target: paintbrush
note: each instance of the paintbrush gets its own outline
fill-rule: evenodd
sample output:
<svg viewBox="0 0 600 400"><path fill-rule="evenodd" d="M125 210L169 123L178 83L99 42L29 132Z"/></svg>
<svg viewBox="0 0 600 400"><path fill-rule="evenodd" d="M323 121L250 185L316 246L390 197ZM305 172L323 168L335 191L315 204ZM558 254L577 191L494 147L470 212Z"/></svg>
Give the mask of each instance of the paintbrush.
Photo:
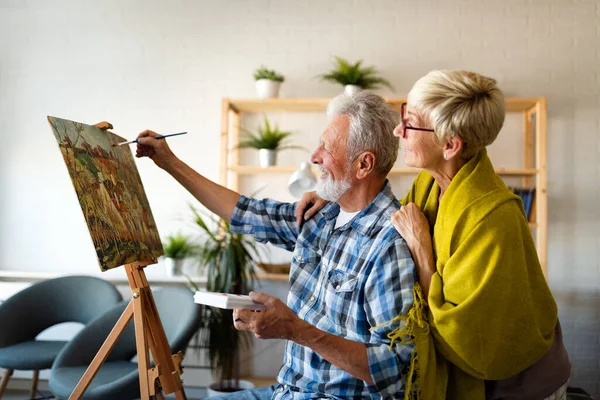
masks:
<svg viewBox="0 0 600 400"><path fill-rule="evenodd" d="M157 136L152 137L153 136L147 136L153 138L157 140L162 139L173 136L182 135L188 133L186 132L179 132L181 133L176 133L163 135ZM138 142L138 139L135 139L135 140L124 142L113 144L112 147L116 147L118 146L136 143Z"/></svg>

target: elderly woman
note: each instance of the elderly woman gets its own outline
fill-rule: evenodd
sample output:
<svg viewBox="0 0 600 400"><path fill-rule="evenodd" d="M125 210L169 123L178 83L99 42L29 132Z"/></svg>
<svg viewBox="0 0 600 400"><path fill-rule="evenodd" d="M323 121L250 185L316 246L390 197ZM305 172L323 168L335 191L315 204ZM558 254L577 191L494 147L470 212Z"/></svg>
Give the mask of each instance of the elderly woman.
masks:
<svg viewBox="0 0 600 400"><path fill-rule="evenodd" d="M495 81L475 73L462 71L433 71L415 82L401 111L402 121L393 133L401 138L405 165L423 169L402 201L403 207L392 214L392 222L407 242L419 271L419 283L428 304L430 330L438 358L436 385L447 383L446 396L453 399L565 399L570 367L557 316L557 307L542 272L529 226L519 197L513 194L496 174L485 148L495 140L505 120L505 100ZM314 194L308 194L298 204L296 216L308 218L321 203ZM421 389L422 395L434 390L432 381L424 380ZM311 201L316 205L304 215L304 210ZM440 368L440 361L444 359L450 362Z"/></svg>

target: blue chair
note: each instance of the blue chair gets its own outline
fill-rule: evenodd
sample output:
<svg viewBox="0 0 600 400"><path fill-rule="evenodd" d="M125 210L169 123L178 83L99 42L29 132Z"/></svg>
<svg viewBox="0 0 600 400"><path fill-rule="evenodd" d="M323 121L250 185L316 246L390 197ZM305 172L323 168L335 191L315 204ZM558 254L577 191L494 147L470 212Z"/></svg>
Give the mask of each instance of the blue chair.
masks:
<svg viewBox="0 0 600 400"><path fill-rule="evenodd" d="M60 353L51 369L49 384L52 394L58 398L67 399L72 392L129 302L125 301L113 308L89 324L72 339ZM137 362L132 360L136 353L134 324L132 319L129 323L102 366L84 394L83 399L95 399L128 400L140 397L138 366ZM200 308L193 302L193 294L189 289L182 287L172 287L154 291L153 295L172 353L183 351L200 326Z"/></svg>
<svg viewBox="0 0 600 400"><path fill-rule="evenodd" d="M46 329L60 323L71 322L88 323L120 302L123 298L114 285L102 279L86 276L67 276L36 283L12 296L0 305L0 367L7 370L0 386L0 399L14 370L34 371L31 398L35 394L39 371L51 368L53 361L67 342L61 341L35 340L37 336Z"/></svg>

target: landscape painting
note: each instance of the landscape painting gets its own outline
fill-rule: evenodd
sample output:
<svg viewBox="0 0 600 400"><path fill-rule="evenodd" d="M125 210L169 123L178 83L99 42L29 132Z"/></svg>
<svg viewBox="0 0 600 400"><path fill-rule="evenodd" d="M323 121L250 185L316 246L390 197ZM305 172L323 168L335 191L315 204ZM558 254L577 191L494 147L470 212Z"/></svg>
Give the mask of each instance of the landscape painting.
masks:
<svg viewBox="0 0 600 400"><path fill-rule="evenodd" d="M155 222L131 151L128 145L112 147L114 144L126 141L121 137L93 126L49 116L48 120L53 130L73 184L93 242L102 272L132 262L154 263L164 253Z"/></svg>

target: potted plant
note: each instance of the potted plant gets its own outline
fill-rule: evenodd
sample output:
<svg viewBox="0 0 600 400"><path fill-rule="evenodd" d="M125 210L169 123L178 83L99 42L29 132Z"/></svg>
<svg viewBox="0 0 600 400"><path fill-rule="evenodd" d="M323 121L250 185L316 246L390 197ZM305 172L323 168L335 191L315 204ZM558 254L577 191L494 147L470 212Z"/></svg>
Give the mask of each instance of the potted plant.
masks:
<svg viewBox="0 0 600 400"><path fill-rule="evenodd" d="M197 252L201 267L205 270L207 278L206 291L239 294L248 294L255 278L255 268L258 255L255 242L252 236L230 233L228 221L211 216L208 221L196 208L191 207L196 225L200 230L202 242ZM252 384L247 381L240 381L240 352L251 348L251 336L250 332L238 331L234 326L232 320L232 310L228 310L202 306L202 317L203 325L196 337L199 347L208 348L208 354L215 381L210 387L210 392L230 392L252 388ZM191 285L196 291L200 288L190 280Z"/></svg>
<svg viewBox="0 0 600 400"><path fill-rule="evenodd" d="M165 241L162 243L164 252L166 272L169 277L180 275L182 274L182 267L185 258L193 255L197 247L191 240L191 236L187 236L180 233L167 236Z"/></svg>
<svg viewBox="0 0 600 400"><path fill-rule="evenodd" d="M263 99L268 98L277 98L279 94L280 85L285 79L283 75L279 73L274 70L270 70L265 67L266 66L262 66L256 70L253 75L256 82L256 87L257 93L259 98Z"/></svg>
<svg viewBox="0 0 600 400"><path fill-rule="evenodd" d="M342 58L335 56L335 68L328 73L318 76L323 80L338 83L344 86L346 93L350 95L356 94L363 89L375 89L381 86L387 87L393 91L394 89L388 80L377 76L377 72L373 66L367 67L361 67L362 59L353 64Z"/></svg>
<svg viewBox="0 0 600 400"><path fill-rule="evenodd" d="M259 158L260 166L264 168L276 164L276 159L277 151L283 149L294 148L297 146L282 146L285 139L292 134L292 132L280 130L277 124L273 127L266 116L264 116L264 124L258 126L256 132L251 132L247 130L243 130L246 135L244 139L240 141L238 148L251 148L259 150Z"/></svg>

